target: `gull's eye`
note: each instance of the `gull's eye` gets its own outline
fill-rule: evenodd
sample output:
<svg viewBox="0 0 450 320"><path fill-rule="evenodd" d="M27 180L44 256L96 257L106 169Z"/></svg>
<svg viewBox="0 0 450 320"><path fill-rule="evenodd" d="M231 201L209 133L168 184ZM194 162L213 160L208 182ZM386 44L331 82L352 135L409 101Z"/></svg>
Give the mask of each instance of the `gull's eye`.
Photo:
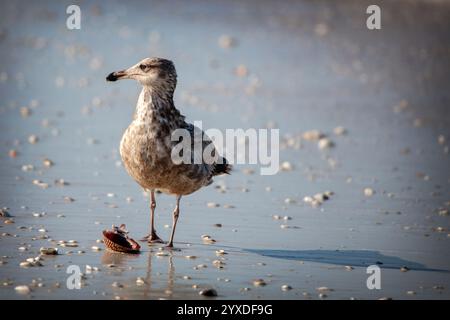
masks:
<svg viewBox="0 0 450 320"><path fill-rule="evenodd" d="M145 71L147 69L147 65L142 64L138 67L143 71Z"/></svg>

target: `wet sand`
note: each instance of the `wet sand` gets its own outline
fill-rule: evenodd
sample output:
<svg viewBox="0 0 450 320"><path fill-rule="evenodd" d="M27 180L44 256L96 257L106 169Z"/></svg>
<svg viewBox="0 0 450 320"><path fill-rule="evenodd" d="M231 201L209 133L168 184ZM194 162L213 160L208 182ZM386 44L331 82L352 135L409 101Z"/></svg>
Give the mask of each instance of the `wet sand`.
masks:
<svg viewBox="0 0 450 320"><path fill-rule="evenodd" d="M450 276L449 241L449 145L450 3L443 1L400 1L382 3L382 31L368 31L365 26L367 1L297 2L282 6L251 1L243 3L180 2L145 4L133 0L126 7L118 2L82 4L82 30L70 31L65 28L65 6L53 1L33 2L1 3L0 36L0 127L0 203L12 217L0 217L0 299L198 299L202 288L216 288L219 299L449 299ZM120 138L131 120L140 87L135 82L105 83L107 73L126 67L147 56L161 56L174 60L179 77L175 103L190 122L202 119L204 128L279 128L281 139L280 162L290 162L292 169L270 176L260 176L258 166L236 166L231 176L217 178L214 184L183 199L174 252L158 257L158 247L144 244L140 256L107 252L99 242L102 230L124 222L135 239L149 232L149 199L123 169L118 151ZM156 224L161 238L168 240L175 198L157 194ZM84 273L87 265L100 269L85 274L82 289L67 290L67 266L78 265ZM21 261L39 255L39 247L58 247L60 255L43 257L42 266L19 267ZM381 290L368 290L366 267L378 263L381 268ZM333 192L330 199L314 207L303 198L327 191ZM317 130L335 145L321 150L310 131ZM222 36L232 37L235 43L229 49L219 43ZM57 241L77 240L78 247L59 247ZM28 285L32 292L19 295L14 287ZM217 243L204 244L202 234L210 234ZM264 279L266 286L254 286L254 279ZM217 268L213 260L223 260L223 268ZM367 187L375 191L371 197L364 194ZM344 134L333 132L340 126L346 129ZM215 250L223 250L228 254L218 257ZM215 202L220 206L209 208L207 202ZM282 285L292 286L292 290L282 291ZM145 280L139 285L135 282L139 276Z"/></svg>

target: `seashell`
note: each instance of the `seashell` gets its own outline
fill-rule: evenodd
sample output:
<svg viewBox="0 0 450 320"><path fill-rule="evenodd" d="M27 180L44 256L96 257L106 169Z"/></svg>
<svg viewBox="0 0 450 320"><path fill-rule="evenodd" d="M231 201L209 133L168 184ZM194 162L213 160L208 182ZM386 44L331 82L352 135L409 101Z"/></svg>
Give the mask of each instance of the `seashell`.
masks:
<svg viewBox="0 0 450 320"><path fill-rule="evenodd" d="M56 248L49 248L41 247L40 249L40 253L46 255L57 255L58 253L58 249Z"/></svg>
<svg viewBox="0 0 450 320"><path fill-rule="evenodd" d="M140 286L145 284L145 280L141 277L139 277L136 279L136 283L139 287Z"/></svg>
<svg viewBox="0 0 450 320"><path fill-rule="evenodd" d="M257 279L253 281L253 285L256 286L265 286L266 284L266 282L262 279Z"/></svg>
<svg viewBox="0 0 450 320"><path fill-rule="evenodd" d="M128 237L122 233L111 230L103 230L103 238L105 246L109 249L115 251L126 253L130 253L134 254L139 253L140 249L140 245L134 240Z"/></svg>
<svg viewBox="0 0 450 320"><path fill-rule="evenodd" d="M20 285L15 287L15 291L20 294L29 294L30 292L31 291L29 287L25 285Z"/></svg>
<svg viewBox="0 0 450 320"><path fill-rule="evenodd" d="M204 289L199 292L199 295L209 297L216 297L217 295L217 291L215 289L209 288L208 289Z"/></svg>

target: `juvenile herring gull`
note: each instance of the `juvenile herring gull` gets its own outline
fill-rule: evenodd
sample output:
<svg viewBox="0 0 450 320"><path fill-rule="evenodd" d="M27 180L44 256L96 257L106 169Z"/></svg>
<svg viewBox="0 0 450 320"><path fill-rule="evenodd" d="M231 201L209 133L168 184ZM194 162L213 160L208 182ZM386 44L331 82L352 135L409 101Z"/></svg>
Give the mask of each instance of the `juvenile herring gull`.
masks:
<svg viewBox="0 0 450 320"><path fill-rule="evenodd" d="M155 195L156 190L176 196L176 204L173 214L173 222L170 239L166 247L173 247L173 240L176 226L180 211L179 207L181 197L192 193L204 186L211 184L214 176L230 172L231 168L225 158L217 156L213 162L201 160L194 161L195 152L192 152L191 161L180 163L172 161L172 148L178 143L171 138L173 132L178 129L185 129L189 134L192 147L199 141L198 132L200 130L201 149L208 147L213 150L212 154L216 153L214 146L209 146L212 142L201 130L186 122L184 117L174 105L173 96L177 81L177 75L173 62L169 60L160 58L146 58L128 69L110 73L107 77L106 81L114 81L124 79L135 79L144 87L139 96L133 120L124 133L120 145L120 154L127 172L143 188L150 191L150 233L144 239L151 243L162 243L154 228L154 214L156 206Z"/></svg>

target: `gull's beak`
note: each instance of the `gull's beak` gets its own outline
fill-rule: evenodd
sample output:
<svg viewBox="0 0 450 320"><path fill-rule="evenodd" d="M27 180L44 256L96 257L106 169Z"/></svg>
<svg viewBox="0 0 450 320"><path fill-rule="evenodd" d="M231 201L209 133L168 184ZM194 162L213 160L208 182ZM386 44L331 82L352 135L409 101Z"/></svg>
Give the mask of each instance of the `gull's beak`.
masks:
<svg viewBox="0 0 450 320"><path fill-rule="evenodd" d="M123 78L128 75L126 70L120 70L122 71L113 72L109 74L106 78L107 81L116 81L122 78Z"/></svg>

